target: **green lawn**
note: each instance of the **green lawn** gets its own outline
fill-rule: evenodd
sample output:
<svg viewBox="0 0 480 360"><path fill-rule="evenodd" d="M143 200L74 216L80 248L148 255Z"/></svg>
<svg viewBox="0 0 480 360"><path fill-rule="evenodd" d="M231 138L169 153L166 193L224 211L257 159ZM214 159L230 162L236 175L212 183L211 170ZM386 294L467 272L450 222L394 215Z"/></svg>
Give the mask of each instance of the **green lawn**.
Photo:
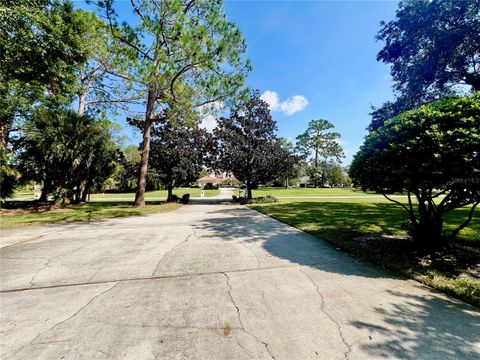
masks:
<svg viewBox="0 0 480 360"><path fill-rule="evenodd" d="M106 193L102 194L91 194L91 200L106 198L131 198L133 201L135 197L135 193ZM191 197L200 197L202 189L198 188L175 188L173 191L174 194L180 197L184 194L189 193ZM150 191L145 194L146 199L151 198L167 198L167 190L158 190L156 191ZM208 197L214 196L219 194L219 190L205 190L205 196Z"/></svg>
<svg viewBox="0 0 480 360"><path fill-rule="evenodd" d="M126 198L134 200L135 196L135 193L104 193L100 194L91 194L91 200L101 199L105 198L110 199L120 198L124 199ZM172 192L180 197L184 194L189 193L191 197L200 197L200 193L202 189L198 188L177 188ZM157 191L150 191L145 194L146 199L151 198L167 198L167 190L159 190ZM22 198L33 199L33 191L21 191L14 194L13 198ZM205 190L205 196L207 197L214 196L219 194L219 190Z"/></svg>
<svg viewBox="0 0 480 360"><path fill-rule="evenodd" d="M459 242L474 247L466 250L459 248L448 250L448 254L425 255L415 249L411 241L405 239L406 216L404 210L382 198L360 199L280 199L279 203L251 205L251 207L272 217L331 242L336 246L347 252L368 260L387 269L415 279L480 307L480 280L464 275L479 263L480 241L480 211L476 212L474 219L469 226L459 233ZM447 215L445 225L446 231L450 231L466 218L468 208L461 208Z"/></svg>
<svg viewBox="0 0 480 360"><path fill-rule="evenodd" d="M0 228L8 228L27 225L79 221L96 220L101 219L149 214L175 210L181 206L176 203L162 203L158 202L149 204L143 208L133 208L130 202L105 202L92 202L49 210L45 209L41 209L37 211L31 210L2 210L2 216L0 222Z"/></svg>
<svg viewBox="0 0 480 360"><path fill-rule="evenodd" d="M253 191L253 196L262 196L271 195L276 197L293 196L300 196L298 197L307 196L353 196L378 195L371 192L367 193L361 190L352 188L291 188L287 189L279 187L261 187L258 189Z"/></svg>

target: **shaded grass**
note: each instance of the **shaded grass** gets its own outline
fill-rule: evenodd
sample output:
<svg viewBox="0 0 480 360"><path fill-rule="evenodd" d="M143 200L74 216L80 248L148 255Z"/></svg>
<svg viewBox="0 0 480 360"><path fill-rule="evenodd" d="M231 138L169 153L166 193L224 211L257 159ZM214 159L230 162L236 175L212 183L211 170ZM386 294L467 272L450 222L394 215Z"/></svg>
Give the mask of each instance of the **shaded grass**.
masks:
<svg viewBox="0 0 480 360"><path fill-rule="evenodd" d="M8 228L28 225L54 223L62 222L85 221L130 216L136 216L175 210L181 206L176 203L153 202L142 208L134 208L130 202L101 202L90 202L78 205L74 205L63 208L41 208L38 210L2 210L2 215L0 223L0 228Z"/></svg>
<svg viewBox="0 0 480 360"><path fill-rule="evenodd" d="M404 210L386 200L374 198L370 199L358 198L360 199L282 199L276 204L256 204L251 207L267 215L331 242L342 250L372 262L384 268L414 279L480 307L480 281L478 277L478 270L480 247L480 213L478 210L470 225L459 233L458 242L472 247L465 250L458 247L433 254L417 250L412 241L408 239L406 230L407 220ZM449 233L466 219L469 208L462 208L449 213L445 220L445 232ZM474 270L476 276L467 276Z"/></svg>

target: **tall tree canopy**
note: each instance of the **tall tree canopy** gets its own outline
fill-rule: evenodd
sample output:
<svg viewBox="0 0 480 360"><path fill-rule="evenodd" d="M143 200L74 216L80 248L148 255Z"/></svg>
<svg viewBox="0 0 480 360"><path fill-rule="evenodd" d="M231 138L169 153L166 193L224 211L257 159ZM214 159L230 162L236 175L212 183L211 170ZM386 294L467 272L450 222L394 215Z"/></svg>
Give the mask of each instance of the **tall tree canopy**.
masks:
<svg viewBox="0 0 480 360"><path fill-rule="evenodd" d="M194 109L220 101L227 102L240 96L245 76L250 69L249 62L242 57L246 50L245 40L237 27L226 19L222 1L218 0L189 1L185 0L130 0L138 24L134 27L119 23L112 4L112 0L107 0L100 3L109 22L113 36L127 47L132 61L132 66L125 69L121 75L124 79L141 87L145 95L146 105L138 186L135 203L136 206L143 206L152 127L155 122L175 118L188 118L188 114L194 114Z"/></svg>
<svg viewBox="0 0 480 360"><path fill-rule="evenodd" d="M209 165L213 143L212 136L205 130L197 126L182 122L163 121L163 122L155 124L152 137L150 166L151 170L156 172L158 178L166 187L168 191L167 199L171 201L173 193L172 191L175 186L187 185L197 180L203 165Z"/></svg>
<svg viewBox="0 0 480 360"><path fill-rule="evenodd" d="M399 4L395 19L389 22L382 22L377 38L385 43L384 48L377 54L377 59L391 65L391 71L398 97L396 101L387 103L372 112L373 121L370 128L375 130L386 120L402 112L416 107L422 104L445 96L465 92L465 87L480 91L480 2L476 0L403 0Z"/></svg>
<svg viewBox="0 0 480 360"><path fill-rule="evenodd" d="M297 137L297 148L300 153L304 154L305 157L312 157L313 155L312 162L314 171L315 187L318 187L319 160L325 161L332 158L338 161L343 157L343 151L341 145L339 144L340 134L336 132L331 131L335 126L327 120L321 119L317 120L311 120L306 131L298 136Z"/></svg>
<svg viewBox="0 0 480 360"><path fill-rule="evenodd" d="M247 187L247 198L252 199L252 186L271 180L280 175L279 169L276 165L276 154L283 154L277 146L281 146L275 135L276 125L270 114L269 105L259 97L259 92L255 91L243 107L243 111L233 110L229 118L221 117L214 132L217 142L217 148L218 162L217 167L225 171L232 172L237 179L245 183Z"/></svg>
<svg viewBox="0 0 480 360"><path fill-rule="evenodd" d="M441 100L431 105L425 105L417 109L406 112L388 121L379 129L370 133L354 158L350 168L350 174L354 182L366 188L381 192L404 191L408 192L408 205L390 198L407 211L411 226L411 234L419 243L432 245L441 243L444 215L457 208L472 204L468 219L451 234L454 236L469 223L480 200L480 92L468 98ZM417 198L417 206L411 201L412 194Z"/></svg>
<svg viewBox="0 0 480 360"><path fill-rule="evenodd" d="M11 134L18 134L19 124L29 117L34 108L48 97L55 97L58 102L67 102L71 101L76 81L76 71L87 59L87 43L84 38L85 29L82 10L75 10L69 0L5 0L0 3L0 155L2 186L2 197L11 193L16 183L16 171L12 164L14 160L13 153L18 142Z"/></svg>

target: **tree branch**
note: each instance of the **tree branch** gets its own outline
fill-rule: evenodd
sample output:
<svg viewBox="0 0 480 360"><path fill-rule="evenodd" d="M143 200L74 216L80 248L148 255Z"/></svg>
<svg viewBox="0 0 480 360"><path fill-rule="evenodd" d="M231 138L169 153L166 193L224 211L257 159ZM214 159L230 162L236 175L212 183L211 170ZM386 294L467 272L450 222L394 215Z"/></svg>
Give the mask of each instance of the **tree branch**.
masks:
<svg viewBox="0 0 480 360"><path fill-rule="evenodd" d="M384 193L381 194L386 198L386 199L399 205L403 208L410 214L410 210L404 205L398 201L390 198Z"/></svg>
<svg viewBox="0 0 480 360"><path fill-rule="evenodd" d="M455 229L450 236L451 239L455 238L458 233L470 223L473 217L474 211L475 213L475 209L480 203L480 201L476 201L478 202L474 203L465 222Z"/></svg>

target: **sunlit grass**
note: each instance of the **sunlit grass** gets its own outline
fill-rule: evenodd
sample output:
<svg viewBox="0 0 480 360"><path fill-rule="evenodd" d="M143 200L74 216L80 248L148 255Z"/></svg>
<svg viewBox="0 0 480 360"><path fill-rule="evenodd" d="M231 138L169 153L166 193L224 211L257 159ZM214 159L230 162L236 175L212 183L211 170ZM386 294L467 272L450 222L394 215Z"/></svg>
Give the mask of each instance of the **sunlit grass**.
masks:
<svg viewBox="0 0 480 360"><path fill-rule="evenodd" d="M57 208L50 210L32 211L34 210L26 210L4 211L0 221L0 228L8 228L27 225L65 222L94 220L119 217L145 215L155 213L175 210L181 206L176 203L152 203L142 208L134 208L131 203L125 202L91 202L83 204L69 206L65 208Z"/></svg>
<svg viewBox="0 0 480 360"><path fill-rule="evenodd" d="M354 196L379 195L372 192L367 193L359 189L351 188L289 188L287 189L279 187L261 187L258 189L253 191L253 196L262 196L271 195L276 197L289 196Z"/></svg>
<svg viewBox="0 0 480 360"><path fill-rule="evenodd" d="M112 199L118 198L121 199L130 199L133 201L135 197L135 193L110 193L106 192L108 193L91 194L90 198L91 200ZM198 188L175 188L173 193L180 197L187 193L192 197L200 197L202 189ZM154 198L167 198L167 190L158 190L156 191L149 191L145 193L145 199ZM12 198L17 199L34 199L34 195L33 191L19 191L15 192ZM215 196L219 194L219 190L204 190L205 196L208 197Z"/></svg>
<svg viewBox="0 0 480 360"><path fill-rule="evenodd" d="M135 196L135 193L105 193L101 194L91 194L91 200L106 198L128 198L134 200ZM180 197L183 195L188 193L192 197L200 197L202 189L198 188L175 188L173 191L174 194ZM150 191L145 193L145 198L167 198L167 190L158 190L156 191ZM215 196L219 194L219 190L204 190L205 196L208 197Z"/></svg>

